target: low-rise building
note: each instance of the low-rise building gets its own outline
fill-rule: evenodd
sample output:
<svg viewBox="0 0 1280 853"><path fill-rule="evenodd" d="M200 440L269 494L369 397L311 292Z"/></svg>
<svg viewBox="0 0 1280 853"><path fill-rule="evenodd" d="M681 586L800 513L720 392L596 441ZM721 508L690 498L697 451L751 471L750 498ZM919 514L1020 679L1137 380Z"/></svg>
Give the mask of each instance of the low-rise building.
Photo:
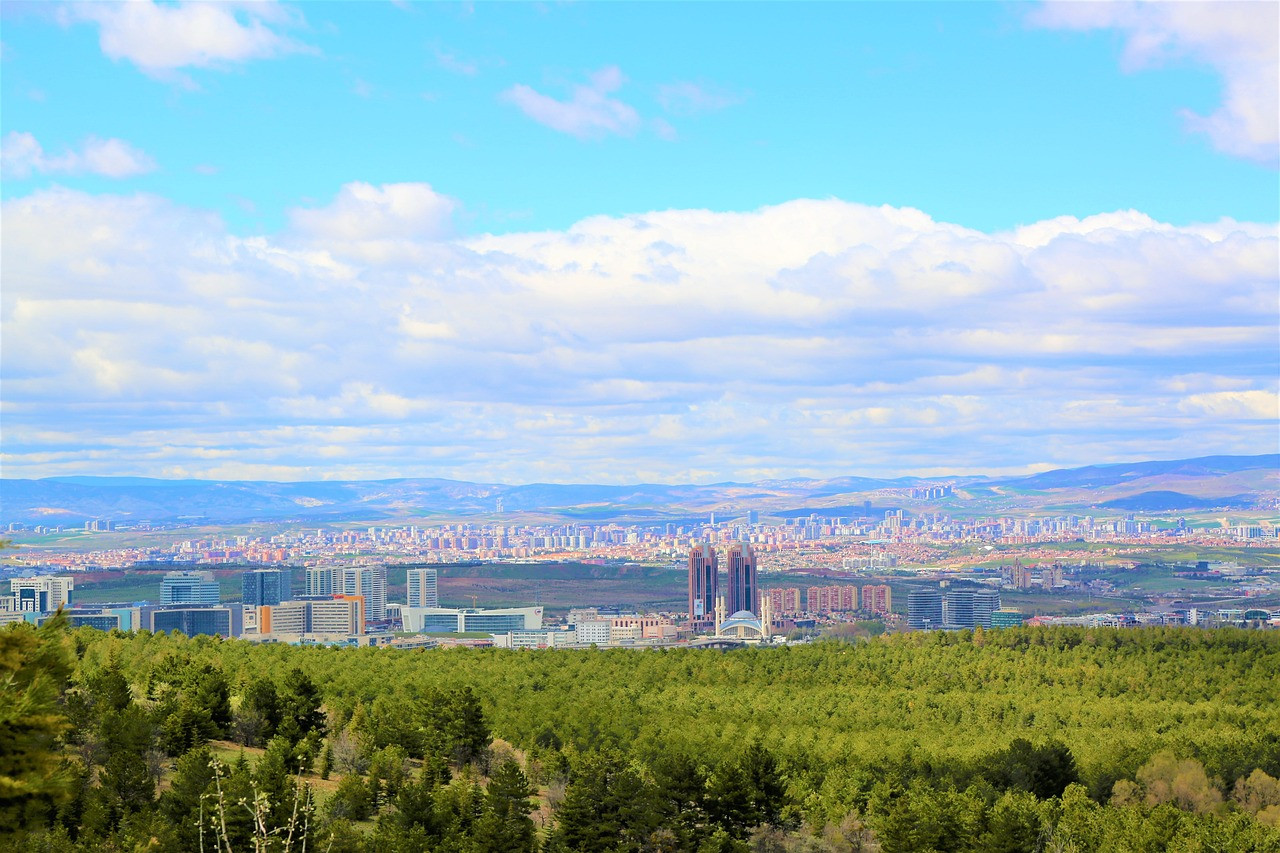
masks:
<svg viewBox="0 0 1280 853"><path fill-rule="evenodd" d="M426 632L457 633L473 632L496 633L515 631L537 630L542 629L543 607L487 609L462 609L414 607L404 606L399 609L403 631L414 633Z"/></svg>
<svg viewBox="0 0 1280 853"><path fill-rule="evenodd" d="M576 642L583 645L607 645L611 638L611 624L609 620L596 619L579 621L574 627Z"/></svg>

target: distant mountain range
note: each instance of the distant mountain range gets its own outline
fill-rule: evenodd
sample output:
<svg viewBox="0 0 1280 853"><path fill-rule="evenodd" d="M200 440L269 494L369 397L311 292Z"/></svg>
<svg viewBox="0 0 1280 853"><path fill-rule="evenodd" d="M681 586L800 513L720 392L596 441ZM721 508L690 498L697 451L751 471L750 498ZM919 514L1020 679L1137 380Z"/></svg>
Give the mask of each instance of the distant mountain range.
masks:
<svg viewBox="0 0 1280 853"><path fill-rule="evenodd" d="M288 482L171 480L126 477L60 477L41 479L0 479L0 522L73 526L94 519L134 522L213 524L284 522L388 521L397 519L494 515L500 499L505 513L601 523L613 520L677 521L716 514L725 520L755 509L763 515L792 516L810 512L850 516L868 500L878 509L888 506L978 509L1102 507L1117 510L1213 510L1273 505L1280 490L1280 454L1252 456L1214 456L1192 459L1099 465L1014 477L939 477L796 479L702 485L485 484L439 479ZM952 484L955 496L930 501L911 499L910 490L923 484Z"/></svg>

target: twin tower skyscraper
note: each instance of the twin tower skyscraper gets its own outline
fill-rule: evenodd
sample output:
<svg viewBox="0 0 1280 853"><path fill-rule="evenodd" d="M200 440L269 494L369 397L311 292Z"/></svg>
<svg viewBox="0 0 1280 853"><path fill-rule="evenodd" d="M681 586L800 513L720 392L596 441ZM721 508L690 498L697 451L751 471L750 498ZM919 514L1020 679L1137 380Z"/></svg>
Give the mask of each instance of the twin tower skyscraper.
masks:
<svg viewBox="0 0 1280 853"><path fill-rule="evenodd" d="M719 593L719 557L714 547L707 542L691 547L688 562L688 611L693 622L713 618ZM725 612L729 614L745 611L760 616L760 592L758 583L757 558L750 545L736 544L729 547L726 554L727 586L725 590Z"/></svg>

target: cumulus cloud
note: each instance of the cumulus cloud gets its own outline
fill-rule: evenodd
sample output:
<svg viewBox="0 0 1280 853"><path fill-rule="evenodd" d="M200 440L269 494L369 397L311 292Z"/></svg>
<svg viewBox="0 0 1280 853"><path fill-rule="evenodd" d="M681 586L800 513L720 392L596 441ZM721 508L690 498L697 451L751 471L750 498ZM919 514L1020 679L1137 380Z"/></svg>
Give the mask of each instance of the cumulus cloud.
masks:
<svg viewBox="0 0 1280 853"><path fill-rule="evenodd" d="M162 4L147 0L131 0L127 2L94 2L70 4L64 8L63 18L66 23L88 22L98 26L100 47L105 55L114 60L127 60L149 75L160 77L171 76L185 67L216 68L308 49L280 31L298 23L298 13L272 2L184 2L176 4Z"/></svg>
<svg viewBox="0 0 1280 853"><path fill-rule="evenodd" d="M100 139L92 136L85 139L78 150L68 149L57 155L49 155L32 133L13 131L5 136L0 146L0 173L7 177L26 178L34 174L92 174L113 178L131 177L153 171L156 167L154 160L144 152L124 141L116 138Z"/></svg>
<svg viewBox="0 0 1280 853"><path fill-rule="evenodd" d="M1126 70L1138 70L1185 58L1209 65L1222 76L1224 89L1221 106L1207 117L1187 110L1184 115L1188 129L1206 134L1220 151L1275 166L1280 162L1280 28L1280 3L1233 0L1225 2L1205 3L1109 2L1105 3L1051 2L1032 11L1028 19L1037 26L1072 29L1118 29L1128 35L1121 63Z"/></svg>
<svg viewBox="0 0 1280 853"><path fill-rule="evenodd" d="M353 184L322 205L295 209L279 233L236 236L215 216L149 195L97 196L55 188L3 202L6 241L0 309L6 474L272 471L274 477L448 475L479 480L687 480L1005 468L1272 449L1276 428L1280 244L1275 227L1228 221L1177 227L1131 211L1034 223L1007 233L987 234L933 219L920 210L803 199L744 213L682 210L586 219L562 231L460 237L450 227L456 202L425 184Z"/></svg>
<svg viewBox="0 0 1280 853"><path fill-rule="evenodd" d="M612 134L625 136L634 134L641 124L641 118L634 107L611 95L623 86L625 78L617 66L609 66L590 74L588 85L575 85L569 100L558 100L523 84L513 86L502 93L500 98L514 105L531 119L555 130L583 139L599 138Z"/></svg>
<svg viewBox="0 0 1280 853"><path fill-rule="evenodd" d="M453 231L452 216L456 206L453 200L438 193L425 183L403 183L378 186L357 182L345 185L334 200L323 207L294 209L289 214L295 245L318 248L336 256L384 262L397 258L403 261L422 258L422 249L450 236Z"/></svg>

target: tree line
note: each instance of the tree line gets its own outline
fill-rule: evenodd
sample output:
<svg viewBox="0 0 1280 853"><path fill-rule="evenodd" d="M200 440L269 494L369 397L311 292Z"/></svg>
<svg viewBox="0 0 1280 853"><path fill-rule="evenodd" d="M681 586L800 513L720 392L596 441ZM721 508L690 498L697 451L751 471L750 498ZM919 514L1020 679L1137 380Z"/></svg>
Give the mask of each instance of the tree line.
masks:
<svg viewBox="0 0 1280 853"><path fill-rule="evenodd" d="M904 635L776 649L537 651L301 648L176 635L73 630L55 618L37 629L22 623L0 631L0 826L24 850L407 851L769 851L1280 850L1280 635L1232 630L1039 628Z"/></svg>

